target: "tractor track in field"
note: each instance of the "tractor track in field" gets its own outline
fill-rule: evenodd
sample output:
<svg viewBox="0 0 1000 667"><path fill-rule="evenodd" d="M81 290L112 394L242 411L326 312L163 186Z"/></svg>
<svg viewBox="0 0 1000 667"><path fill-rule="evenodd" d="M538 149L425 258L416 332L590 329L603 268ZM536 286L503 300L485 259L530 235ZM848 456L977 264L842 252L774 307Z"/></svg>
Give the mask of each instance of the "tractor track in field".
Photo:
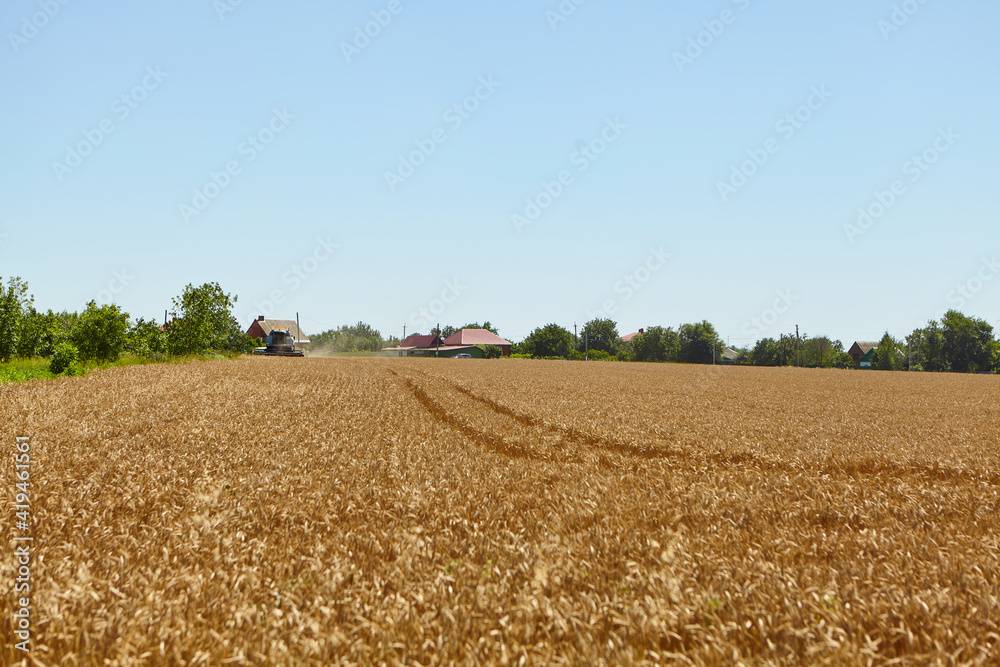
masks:
<svg viewBox="0 0 1000 667"><path fill-rule="evenodd" d="M652 449L640 449L593 435L572 427L562 427L554 425L534 416L518 412L490 398L482 396L459 384L430 374L422 375L446 383L454 390L486 407L495 413L528 427L539 429L560 437L562 441L622 455L650 459L686 458L685 453ZM466 423L450 413L411 378L401 376L392 369L391 374L401 377L420 403L437 418L489 449L498 453L517 458L542 459L546 458L528 450L513 446Z"/></svg>
<svg viewBox="0 0 1000 667"><path fill-rule="evenodd" d="M495 413L521 424L559 436L563 441L629 457L651 460L670 460L690 465L700 462L718 465L751 467L763 472L786 474L801 474L809 470L848 480L858 477L915 477L938 482L976 482L1000 487L1000 474L973 474L951 468L913 463L909 465L873 460L858 461L847 468L820 465L806 466L777 461L750 452L706 452L700 455L680 450L640 449L574 428L557 426L535 416L519 412L493 399L476 393L468 388L448 379L421 371L415 371L423 376L446 384L456 391L488 408ZM436 417L490 451L513 458L543 460L547 458L529 450L515 446L465 423L451 413L410 377L400 376L395 370L389 370L393 375L400 377L422 405ZM603 460L598 463L603 468L614 468L610 462Z"/></svg>
<svg viewBox="0 0 1000 667"><path fill-rule="evenodd" d="M490 451L511 458L536 460L544 458L534 453L512 445L499 438L482 431L466 423L448 411L410 377L400 376L395 370L389 370L393 375L400 378L419 403L433 416L447 425L463 434L477 444Z"/></svg>
<svg viewBox="0 0 1000 667"><path fill-rule="evenodd" d="M587 433L573 427L561 427L548 423L541 419L533 416L517 412L490 398L476 394L467 388L455 383L451 383L456 390L476 401L482 403L496 412L510 417L523 424L544 429L553 433L559 434L571 441L591 447L624 455L655 459L674 458L684 456L681 452L659 450L653 449L641 449L609 440L603 437Z"/></svg>

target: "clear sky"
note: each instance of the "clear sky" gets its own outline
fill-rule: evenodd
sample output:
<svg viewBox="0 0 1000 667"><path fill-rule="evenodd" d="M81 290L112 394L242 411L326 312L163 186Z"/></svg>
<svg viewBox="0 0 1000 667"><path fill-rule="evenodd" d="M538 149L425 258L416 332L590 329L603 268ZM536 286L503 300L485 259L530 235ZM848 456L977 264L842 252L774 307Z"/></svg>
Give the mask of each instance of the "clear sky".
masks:
<svg viewBox="0 0 1000 667"><path fill-rule="evenodd" d="M1000 4L992 0L716 1L700 3L588 0L451 3L416 0L264 2L260 0L145 2L61 0L5 0L0 11L0 276L26 279L39 309L74 310L91 299L117 302L134 317L159 318L185 285L216 281L239 298L236 313L245 325L258 314L300 318L308 333L365 320L387 335L427 331L431 324L490 320L514 342L550 321L572 328L603 312L618 322L619 332L707 319L735 346L793 330L850 341L905 334L951 307L1000 325L998 214L1000 207Z"/></svg>

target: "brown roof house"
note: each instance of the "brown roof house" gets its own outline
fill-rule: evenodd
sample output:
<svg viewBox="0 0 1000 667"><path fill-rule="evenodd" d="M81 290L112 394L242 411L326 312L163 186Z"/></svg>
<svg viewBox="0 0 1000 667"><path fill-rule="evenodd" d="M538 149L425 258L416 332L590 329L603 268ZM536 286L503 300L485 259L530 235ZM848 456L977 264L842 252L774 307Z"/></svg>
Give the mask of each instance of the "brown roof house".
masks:
<svg viewBox="0 0 1000 667"><path fill-rule="evenodd" d="M856 367L871 367L874 351L879 345L879 341L856 341L847 352L852 358Z"/></svg>
<svg viewBox="0 0 1000 667"><path fill-rule="evenodd" d="M500 337L485 329L462 329L445 339L444 344L454 346L495 346L500 348L503 356L510 356L511 352L512 343Z"/></svg>

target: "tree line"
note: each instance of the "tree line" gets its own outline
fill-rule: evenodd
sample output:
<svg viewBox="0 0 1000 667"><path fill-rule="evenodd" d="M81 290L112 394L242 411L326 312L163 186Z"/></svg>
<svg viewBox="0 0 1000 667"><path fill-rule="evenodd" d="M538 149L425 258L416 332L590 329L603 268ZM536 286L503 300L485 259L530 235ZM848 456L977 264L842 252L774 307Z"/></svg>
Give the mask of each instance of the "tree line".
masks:
<svg viewBox="0 0 1000 667"><path fill-rule="evenodd" d="M172 299L171 319L163 326L140 317L134 320L116 304L99 305L92 299L81 313L36 310L27 282L18 277L10 277L5 286L0 279L0 363L17 358L48 357L52 373L78 374L84 362L116 362L124 355L156 360L172 356L213 353L233 354L251 351L257 342L245 334L231 311L238 298L225 293L217 283L207 283L199 287L188 284L180 295Z"/></svg>
<svg viewBox="0 0 1000 667"><path fill-rule="evenodd" d="M37 311L25 281L13 276L4 284L0 279L0 363L17 358L49 357L53 373L77 373L84 362L116 362L123 354L153 360L175 355L231 354L248 353L258 344L243 331L232 311L238 298L223 291L218 283L188 284L180 295L173 298L169 321L163 326L140 317L134 320L117 305L89 302L82 312ZM537 328L511 348L514 356L531 358L722 364L725 348L714 326L706 321L673 327L651 326L623 342L615 321L598 317L584 324L578 334L554 322ZM1000 345L989 322L952 310L901 339L885 333L871 355L873 369L969 372L1000 372ZM855 363L841 341L826 337L791 334L760 339L751 347L737 348L734 363L758 366L802 366L832 368L852 367ZM311 349L339 353L372 353L400 344L400 338L386 337L363 321L311 336ZM499 336L498 328L489 322L435 328L428 332L446 338L461 329L486 329ZM486 350L488 357L499 356L499 348Z"/></svg>
<svg viewBox="0 0 1000 667"><path fill-rule="evenodd" d="M722 363L725 347L714 326L708 322L683 324L677 327L650 326L627 341L622 340L616 321L598 318L587 322L577 335L560 325L553 323L534 329L526 338L512 346L512 354L517 357L552 359L581 359L649 362ZM886 332L873 352L872 368L883 370L950 371L957 372L1000 372L1000 341L994 337L993 327L985 321L951 310L938 321L933 320L900 340ZM753 346L734 348L734 364L760 366L799 366L829 368L854 368L854 361L842 342L827 336L789 333L775 338L769 337L758 340ZM458 329L444 326L440 331L446 336ZM476 328L480 325L467 325L460 328ZM498 334L495 328L483 326Z"/></svg>

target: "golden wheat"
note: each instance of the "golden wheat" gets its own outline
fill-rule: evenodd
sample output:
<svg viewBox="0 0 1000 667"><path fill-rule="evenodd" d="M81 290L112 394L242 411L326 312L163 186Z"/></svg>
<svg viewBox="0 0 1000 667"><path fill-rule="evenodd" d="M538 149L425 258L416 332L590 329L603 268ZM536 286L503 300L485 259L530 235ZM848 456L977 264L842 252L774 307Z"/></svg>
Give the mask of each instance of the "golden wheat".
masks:
<svg viewBox="0 0 1000 667"><path fill-rule="evenodd" d="M118 368L81 378L0 386L0 440L11 453L16 434L32 436L32 664L423 664L751 664L1000 664L1000 390L995 377L567 362L246 358L234 361ZM9 554L0 563L0 626L10 639L16 563ZM25 658L8 639L1 656L6 665ZM13 457L5 456L0 479L13 490Z"/></svg>

